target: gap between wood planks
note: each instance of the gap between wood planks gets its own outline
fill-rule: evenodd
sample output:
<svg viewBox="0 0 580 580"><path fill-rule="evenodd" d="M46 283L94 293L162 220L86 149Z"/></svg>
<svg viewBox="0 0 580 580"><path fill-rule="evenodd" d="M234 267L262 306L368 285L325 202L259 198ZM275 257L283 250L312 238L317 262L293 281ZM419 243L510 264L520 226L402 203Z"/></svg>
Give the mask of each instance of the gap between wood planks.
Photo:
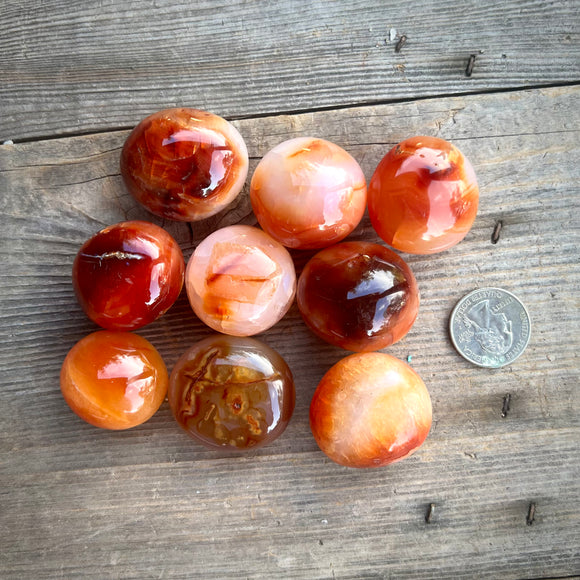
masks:
<svg viewBox="0 0 580 580"><path fill-rule="evenodd" d="M380 99L366 101L345 105L314 107L304 109L288 110L258 114L230 116L225 118L229 121L233 121L295 115L313 113L344 110L362 107L405 103L439 99L518 92L575 86L580 86L580 79L575 81L529 85L498 89L485 89L473 91L455 92L437 95L391 99ZM103 130L93 130L74 132L66 132L56 135L49 135L16 139L6 138L12 144L32 143L67 138L104 134L134 129L134 125L120 126Z"/></svg>

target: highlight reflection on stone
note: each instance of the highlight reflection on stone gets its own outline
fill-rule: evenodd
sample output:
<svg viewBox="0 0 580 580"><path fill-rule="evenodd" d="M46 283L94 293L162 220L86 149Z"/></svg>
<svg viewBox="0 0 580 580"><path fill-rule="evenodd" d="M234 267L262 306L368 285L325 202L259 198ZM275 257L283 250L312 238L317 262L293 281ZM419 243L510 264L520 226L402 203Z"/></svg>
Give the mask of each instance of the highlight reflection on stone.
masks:
<svg viewBox="0 0 580 580"><path fill-rule="evenodd" d="M367 190L364 174L355 159L342 148L326 140L306 137L292 139L279 144L266 154L257 167L252 178L250 192L252 207L262 228L285 246L293 248L310 249L325 247L342 240L358 225L365 211Z"/></svg>
<svg viewBox="0 0 580 580"><path fill-rule="evenodd" d="M130 193L151 212L159 216L180 221L194 221L206 218L217 213L228 205L242 190L248 171L248 153L243 139L235 127L222 118L211 113L189 108L176 108L159 111L141 121L126 140L121 156L121 174Z"/></svg>
<svg viewBox="0 0 580 580"><path fill-rule="evenodd" d="M180 358L171 374L169 390L169 402L176 420L186 432L209 448L222 448L240 450L259 447L274 440L284 431L293 413L295 401L294 383L290 369L284 360L277 352L255 339L217 335L198 342Z"/></svg>
<svg viewBox="0 0 580 580"><path fill-rule="evenodd" d="M373 226L381 238L391 246L401 251L414 254L429 254L446 250L461 241L469 231L476 217L479 195L476 177L471 164L455 146L444 140L432 137L413 137L398 144L381 160L370 181L368 197L369 215Z"/></svg>
<svg viewBox="0 0 580 580"><path fill-rule="evenodd" d="M381 245L365 242L344 242L320 251L306 265L298 281L297 294L297 303L305 322L319 337L333 345L349 350L359 352L379 350L396 342L406 335L415 321L419 306L419 291L413 274L406 262L392 251Z"/></svg>
<svg viewBox="0 0 580 580"><path fill-rule="evenodd" d="M203 240L191 256L186 271L186 287L190 303L197 316L206 324L217 331L236 336L249 336L268 329L281 319L290 307L295 294L296 276L293 262L287 250L267 234L257 228L241 225L235 225L218 230Z"/></svg>
<svg viewBox="0 0 580 580"><path fill-rule="evenodd" d="M425 440L430 430L432 419L431 400L425 384L416 372L404 362L384 353L364 353L351 355L339 361L324 375L315 392L310 407L310 426L315 439L321 450L332 460L341 465L358 468L380 467L405 458L413 453Z"/></svg>
<svg viewBox="0 0 580 580"><path fill-rule="evenodd" d="M135 334L124 332L98 331L83 338L69 351L62 366L60 380L62 394L71 409L85 421L97 427L115 430L127 429L145 422L158 410L166 396L168 385L168 375L164 362L155 348L145 339Z"/></svg>

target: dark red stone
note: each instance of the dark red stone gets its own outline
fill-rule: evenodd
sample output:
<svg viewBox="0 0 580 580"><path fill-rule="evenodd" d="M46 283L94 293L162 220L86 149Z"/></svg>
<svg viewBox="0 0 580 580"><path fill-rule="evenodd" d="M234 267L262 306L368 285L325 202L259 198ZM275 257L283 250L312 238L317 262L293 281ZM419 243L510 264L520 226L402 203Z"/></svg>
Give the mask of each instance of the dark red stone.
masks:
<svg viewBox="0 0 580 580"><path fill-rule="evenodd" d="M129 221L111 226L97 233L82 246L75 259L73 267L73 284L78 299L86 314L96 323L105 328L115 330L133 330L151 322L167 311L178 297L183 284L185 267L182 252L173 237L163 229L149 222Z"/></svg>
<svg viewBox="0 0 580 580"><path fill-rule="evenodd" d="M297 302L305 322L322 339L338 347L357 352L372 351L384 348L398 341L409 331L417 316L419 305L419 294L415 278L405 261L386 247L366 242L345 242L320 251L308 262L299 279L297 290Z"/></svg>

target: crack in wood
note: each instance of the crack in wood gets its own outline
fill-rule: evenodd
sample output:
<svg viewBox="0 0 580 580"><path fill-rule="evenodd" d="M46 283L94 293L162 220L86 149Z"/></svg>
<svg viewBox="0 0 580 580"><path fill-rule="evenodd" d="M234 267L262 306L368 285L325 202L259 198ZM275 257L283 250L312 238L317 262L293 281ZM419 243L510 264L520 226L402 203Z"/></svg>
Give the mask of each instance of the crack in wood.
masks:
<svg viewBox="0 0 580 580"><path fill-rule="evenodd" d="M346 110L356 108L411 103L441 99L458 98L499 94L519 93L530 90L537 90L580 86L580 81L575 79L570 81L550 82L533 84L529 83L513 87L496 88L456 91L443 93L388 99L382 99L362 100L355 103L339 103L317 107L309 107L267 112L223 116L229 121L251 120L265 118L273 118L281 116L290 116L322 112ZM119 125L120 126L107 129L46 135L40 135L31 137L13 138L14 144L36 143L60 139L106 134L133 130L134 126ZM454 141L461 139L461 137L454 137Z"/></svg>

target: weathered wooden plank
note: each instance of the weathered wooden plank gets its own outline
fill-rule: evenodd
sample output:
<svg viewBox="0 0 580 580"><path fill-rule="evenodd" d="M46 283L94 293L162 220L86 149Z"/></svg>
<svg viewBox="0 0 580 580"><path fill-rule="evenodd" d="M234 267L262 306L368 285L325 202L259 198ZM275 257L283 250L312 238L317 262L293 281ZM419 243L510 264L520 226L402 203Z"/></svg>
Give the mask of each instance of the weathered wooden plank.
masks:
<svg viewBox="0 0 580 580"><path fill-rule="evenodd" d="M465 437L431 444L428 452L386 471L354 472L325 464L312 452L249 459L201 461L194 456L182 461L136 466L95 468L43 474L41 486L34 475L22 478L3 511L4 528L20 530L3 538L3 577L176 578L454 578L493 577L509 578L563 576L577 570L579 534L577 524L578 481L572 478L567 464L577 459L577 430L538 431L505 435L499 447L495 436ZM526 525L529 501L537 504L534 525ZM428 504L436 503L431 523L426 525L425 515ZM542 482L549 476L552 482L549 491ZM472 460L464 450L477 450Z"/></svg>
<svg viewBox="0 0 580 580"><path fill-rule="evenodd" d="M95 328L77 307L69 280L72 261L81 242L104 225L128 218L154 219L137 206L124 190L117 171L119 152L127 131L0 147L0 370L0 468L2 508L0 512L0 575L7 578L70 577L337 578L543 577L572 575L580 569L579 444L580 435L578 375L580 263L578 259L580 150L579 89L571 87L492 95L459 97L235 122L247 141L254 166L268 148L286 138L313 133L343 145L361 162L367 178L391 144L413 134L439 135L455 141L474 164L481 186L480 211L473 230L459 246L433 257L407 256L423 292L419 319L407 337L387 351L403 359L412 354L412 365L424 377L434 400L434 427L424 447L408 460L379 471L355 471L333 465L318 451L308 429L308 405L316 384L327 368L347 353L319 342L302 324L296 307L262 338L286 357L297 380L297 407L291 425L280 439L250 457L234 458L198 447L179 431L166 404L149 423L128 432L104 432L84 424L66 408L58 388L59 365L74 342ZM455 353L447 336L447 320L454 303L472 288L495 285L514 291L529 307L533 323L531 344L512 366L494 370L474 368ZM170 367L190 344L207 333L182 297L166 316L140 331L159 348ZM187 254L211 228L238 222L254 223L245 191L234 208L189 230L184 224L166 224ZM377 241L366 218L353 237ZM498 244L491 244L490 236L498 218L505 222ZM503 396L511 393L509 416L501 418ZM535 523L525 525L530 501L536 504ZM428 504L436 504L431 524L424 522ZM294 253L299 270L311 253Z"/></svg>
<svg viewBox="0 0 580 580"><path fill-rule="evenodd" d="M500 2L421 0L416 2L369 0L342 2L277 0L270 2L217 0L136 2L43 0L6 0L0 8L0 111L0 141L130 127L152 111L175 105L197 106L231 118L437 95L580 81L580 43L577 26L580 10L577 0ZM471 78L464 74L471 54L477 55ZM395 47L403 34L408 40L397 54Z"/></svg>

